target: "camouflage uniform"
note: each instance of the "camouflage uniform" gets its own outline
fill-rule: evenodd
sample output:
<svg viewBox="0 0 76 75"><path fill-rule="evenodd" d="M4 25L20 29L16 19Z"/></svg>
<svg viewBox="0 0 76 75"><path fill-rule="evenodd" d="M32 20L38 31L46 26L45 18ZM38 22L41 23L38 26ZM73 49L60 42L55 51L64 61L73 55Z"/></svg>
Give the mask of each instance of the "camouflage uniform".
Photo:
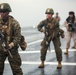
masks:
<svg viewBox="0 0 76 75"><path fill-rule="evenodd" d="M66 20L65 24L64 24L67 30L65 35L66 43L66 50L65 54L68 54L68 50L70 46L71 37L72 39L73 37L74 45L72 48L76 48L76 20L74 16L74 20L69 17L66 19ZM70 31L70 27L67 25L72 24L70 23L74 24L74 31ZM70 11L69 14L70 16L70 14L74 15L74 12Z"/></svg>
<svg viewBox="0 0 76 75"><path fill-rule="evenodd" d="M57 69L61 69L62 65L61 66L62 56L62 51L60 47L61 45L60 39L60 35L63 35L64 31L59 28L59 22L56 20L51 16L51 18L48 18L40 22L39 26L38 24L38 29L40 32L44 32L45 36L42 42L41 43L42 48L41 49L41 65L40 63L39 68L43 68L44 66L44 62L46 58L47 49L48 49L50 41L51 42L52 41L53 42L56 54L56 56L58 63ZM45 13L48 14L47 17L49 14L52 15L54 14L54 12L52 8L48 8ZM47 35L48 33L47 38L46 40L46 35L46 33ZM46 32L47 29L47 33ZM44 28L43 29L43 27L44 27ZM48 44L47 45L47 43L48 43Z"/></svg>
<svg viewBox="0 0 76 75"><path fill-rule="evenodd" d="M20 68L21 64L21 60L20 56L18 52L18 46L19 48L18 44L21 38L21 29L19 24L13 17L9 15L7 19L5 20L4 20L0 18L0 32L1 30L4 35L4 38L5 40L8 44L12 42L14 43L14 45L10 50L10 51L12 55L12 59L11 57L8 52L8 51L5 52L1 44L0 45L0 75L3 75L4 67L4 63L7 57L8 57L8 60L10 64L13 74L14 75L23 75L22 69ZM9 7L9 4L5 3L1 3L3 4L0 4L0 7L1 5L6 8ZM0 8L0 12L7 12L5 11L11 12L10 8L8 11L8 9L2 10L1 11L1 7Z"/></svg>
<svg viewBox="0 0 76 75"><path fill-rule="evenodd" d="M46 24L46 29L47 27L49 35L48 38L48 42L54 41L53 42L55 49L57 60L58 61L62 61L62 52L60 47L61 45L59 35L59 30L58 32L59 28L59 25L57 21L53 18L49 21L47 20L49 19L44 20L41 22L40 23L38 26L38 30L42 32L42 26L43 28ZM44 61L45 59L48 47L48 45L46 45L46 43L45 36L43 40L41 43L42 48L41 49L41 60ZM49 38L50 38L50 39L49 40Z"/></svg>
<svg viewBox="0 0 76 75"><path fill-rule="evenodd" d="M56 16L54 17L59 23L60 21L60 16L59 18L58 13L56 13Z"/></svg>

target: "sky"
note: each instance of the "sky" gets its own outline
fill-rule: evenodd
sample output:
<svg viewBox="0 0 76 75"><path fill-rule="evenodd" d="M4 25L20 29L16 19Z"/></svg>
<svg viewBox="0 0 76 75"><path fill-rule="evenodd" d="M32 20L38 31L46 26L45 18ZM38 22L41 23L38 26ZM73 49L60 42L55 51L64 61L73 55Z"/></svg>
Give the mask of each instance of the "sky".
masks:
<svg viewBox="0 0 76 75"><path fill-rule="evenodd" d="M68 16L69 11L74 11L76 14L76 0L0 0L0 3L9 3L11 7L12 11L10 14L11 15L20 23L21 27L38 26L36 25L38 25L40 21L44 20L46 17L46 16L45 12L47 8L53 8L54 12L54 15L52 16L55 16L55 13L58 12L61 19L60 23L62 26Z"/></svg>

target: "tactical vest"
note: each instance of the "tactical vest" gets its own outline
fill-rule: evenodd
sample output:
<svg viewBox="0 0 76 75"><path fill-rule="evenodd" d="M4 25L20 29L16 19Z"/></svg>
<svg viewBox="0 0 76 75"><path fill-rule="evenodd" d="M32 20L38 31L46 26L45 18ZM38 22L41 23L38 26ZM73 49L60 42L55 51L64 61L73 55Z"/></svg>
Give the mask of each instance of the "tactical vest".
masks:
<svg viewBox="0 0 76 75"><path fill-rule="evenodd" d="M48 34L52 36L52 38L56 37L64 33L64 32L61 28L60 30L59 25L58 26L59 27L56 26L57 24L60 24L56 21L53 17L51 21L45 20L45 25L44 26L46 30L47 28Z"/></svg>
<svg viewBox="0 0 76 75"><path fill-rule="evenodd" d="M0 19L0 31L3 33L4 37L5 41L6 39L7 44L8 44L12 41L14 37L13 32L14 34L14 26L10 23L12 23L13 17L9 16L8 21L9 22L3 23L3 22L1 18ZM21 39L19 43L19 47L20 46L22 50L25 50L27 46L27 42L26 44L24 36L21 35Z"/></svg>
<svg viewBox="0 0 76 75"><path fill-rule="evenodd" d="M69 17L66 19L67 23L74 23L74 21L75 19Z"/></svg>
<svg viewBox="0 0 76 75"><path fill-rule="evenodd" d="M71 23L69 24L68 25L68 29L67 30L71 32L76 32L76 26L75 19L73 18L68 17L67 20L66 18L67 23Z"/></svg>
<svg viewBox="0 0 76 75"><path fill-rule="evenodd" d="M11 22L11 17L7 18L9 19L7 23L6 21L5 24L1 18L0 19L0 31L3 33L4 37L5 41L6 39L7 44L9 44L11 39L12 35Z"/></svg>

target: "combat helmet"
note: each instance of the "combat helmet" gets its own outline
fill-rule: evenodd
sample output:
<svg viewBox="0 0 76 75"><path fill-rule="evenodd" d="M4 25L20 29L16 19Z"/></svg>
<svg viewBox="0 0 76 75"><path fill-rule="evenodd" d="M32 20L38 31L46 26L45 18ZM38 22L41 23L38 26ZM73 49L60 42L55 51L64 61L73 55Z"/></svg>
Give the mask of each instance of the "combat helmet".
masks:
<svg viewBox="0 0 76 75"><path fill-rule="evenodd" d="M54 14L54 10L51 8L47 8L45 14Z"/></svg>
<svg viewBox="0 0 76 75"><path fill-rule="evenodd" d="M0 12L12 12L10 5L7 3L1 3L0 6Z"/></svg>

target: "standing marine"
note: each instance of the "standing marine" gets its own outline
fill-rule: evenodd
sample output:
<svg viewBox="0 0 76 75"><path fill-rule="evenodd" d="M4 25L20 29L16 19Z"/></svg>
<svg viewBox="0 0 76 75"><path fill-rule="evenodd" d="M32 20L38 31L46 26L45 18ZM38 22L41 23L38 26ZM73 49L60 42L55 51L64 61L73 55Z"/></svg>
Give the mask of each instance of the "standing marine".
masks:
<svg viewBox="0 0 76 75"><path fill-rule="evenodd" d="M59 13L57 12L55 17L54 17L59 23L61 19L60 20Z"/></svg>
<svg viewBox="0 0 76 75"><path fill-rule="evenodd" d="M4 63L7 57L9 62L9 63L12 70L13 75L23 75L23 73L21 67L21 58L18 52L18 49L19 45L18 45L21 38L21 29L20 25L17 21L17 20L14 19L14 16L13 18L10 14L9 16L10 12L12 12L10 5L7 3L1 3L0 6L0 75L3 75L4 69L5 65L4 67Z"/></svg>
<svg viewBox="0 0 76 75"><path fill-rule="evenodd" d="M66 29L67 30L65 35L66 43L66 51L67 52L63 53L67 55L68 54L68 50L70 46L71 38L73 38L73 40L74 44L72 48L75 48L76 50L76 22L75 13L73 11L69 11L69 16L68 16L64 25L65 25Z"/></svg>
<svg viewBox="0 0 76 75"><path fill-rule="evenodd" d="M45 36L42 42L41 43L42 48L41 49L41 64L37 67L42 68L44 68L44 62L46 58L46 54L49 47L51 40L53 42L56 54L56 57L58 62L57 69L61 69L62 67L61 60L62 62L62 51L60 47L61 45L60 38L60 34L63 39L64 35L64 31L59 28L59 22L53 18L54 10L51 8L47 8L45 13L47 16L47 18L39 23L38 27L37 27L39 31L44 33L45 35Z"/></svg>

